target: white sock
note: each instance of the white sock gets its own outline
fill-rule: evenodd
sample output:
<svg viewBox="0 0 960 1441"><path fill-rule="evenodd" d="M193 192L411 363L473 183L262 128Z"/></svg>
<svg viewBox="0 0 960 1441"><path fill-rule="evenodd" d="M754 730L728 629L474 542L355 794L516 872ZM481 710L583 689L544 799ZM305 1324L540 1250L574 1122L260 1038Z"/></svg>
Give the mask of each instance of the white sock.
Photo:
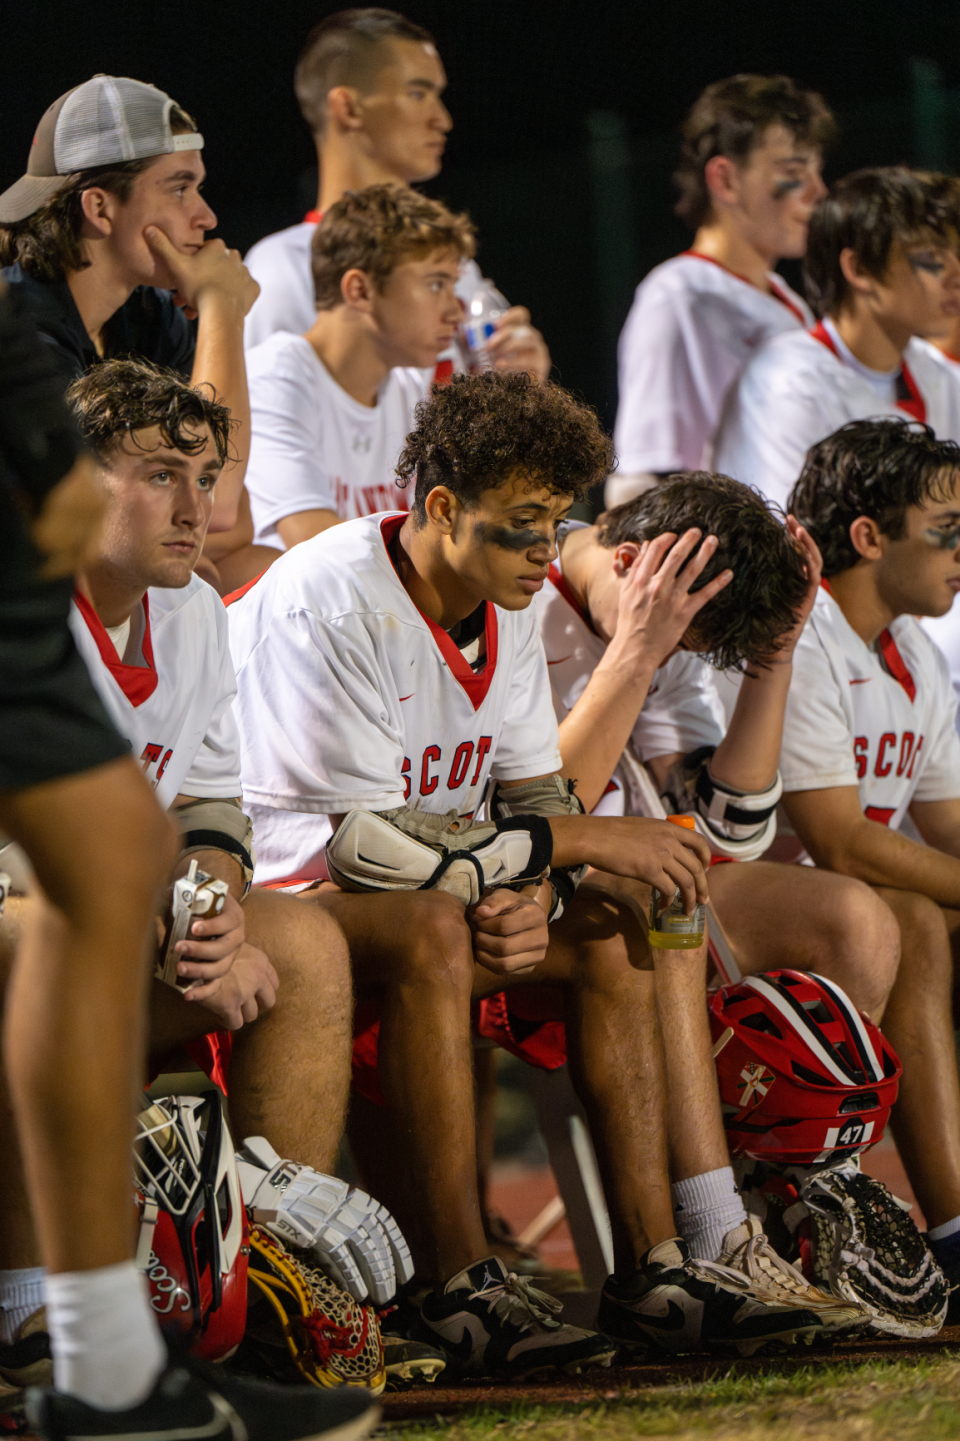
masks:
<svg viewBox="0 0 960 1441"><path fill-rule="evenodd" d="M671 1193L678 1232L687 1244L693 1257L714 1261L719 1256L725 1236L747 1220L746 1212L735 1183L732 1167L727 1166L672 1184Z"/></svg>
<svg viewBox="0 0 960 1441"><path fill-rule="evenodd" d="M150 1393L168 1358L151 1305L147 1281L132 1260L89 1271L47 1274L44 1285L56 1388L100 1409L121 1410L137 1405Z"/></svg>
<svg viewBox="0 0 960 1441"><path fill-rule="evenodd" d="M11 1344L16 1340L19 1327L32 1315L43 1306L43 1279L45 1272L43 1266L17 1269L0 1270L0 1344Z"/></svg>
<svg viewBox="0 0 960 1441"><path fill-rule="evenodd" d="M929 1229L927 1233L928 1240L936 1241L943 1240L952 1235L960 1231L960 1215L937 1227ZM2 1291L0 1291L0 1298L2 1298ZM0 1277L4 1274L0 1272Z"/></svg>

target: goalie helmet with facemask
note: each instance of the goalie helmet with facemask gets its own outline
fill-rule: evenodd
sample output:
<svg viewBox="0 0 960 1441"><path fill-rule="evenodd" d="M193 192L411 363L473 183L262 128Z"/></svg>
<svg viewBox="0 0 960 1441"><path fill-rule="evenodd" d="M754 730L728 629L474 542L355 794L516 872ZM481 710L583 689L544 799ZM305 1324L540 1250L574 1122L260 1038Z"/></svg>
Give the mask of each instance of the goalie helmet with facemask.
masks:
<svg viewBox="0 0 960 1441"><path fill-rule="evenodd" d="M152 1103L138 1115L134 1152L134 1167L141 1221L136 1263L146 1273L152 1306L162 1327L178 1331L193 1354L211 1360L225 1360L240 1344L246 1323L249 1234L233 1145L216 1091L201 1097L169 1097Z"/></svg>

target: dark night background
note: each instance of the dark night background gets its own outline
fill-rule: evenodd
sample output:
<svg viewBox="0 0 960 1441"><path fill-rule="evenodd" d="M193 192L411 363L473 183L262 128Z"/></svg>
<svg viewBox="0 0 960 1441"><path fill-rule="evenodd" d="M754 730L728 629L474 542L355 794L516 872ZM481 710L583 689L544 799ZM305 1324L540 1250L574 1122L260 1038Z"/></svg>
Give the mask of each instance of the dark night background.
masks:
<svg viewBox="0 0 960 1441"><path fill-rule="evenodd" d="M685 245L688 234L672 214L671 172L677 153L676 125L707 82L739 70L788 73L827 96L841 123L841 143L828 164L828 178L864 164L902 161L953 170L960 167L960 3L956 0L836 0L639 3L610 0L403 0L393 5L435 34L449 78L447 100L455 121L443 173L428 190L470 213L480 228L482 267L512 301L526 303L549 341L561 380L593 401L612 424L616 398L615 343L636 283L651 266ZM22 174L34 126L53 98L98 71L131 76L158 84L196 117L206 140L207 192L227 242L244 250L260 236L298 220L316 195L312 145L292 95L292 68L307 29L343 5L315 0L268 0L264 2L96 0L86 5L36 1L5 12L6 57L0 103L3 139L0 187Z"/></svg>

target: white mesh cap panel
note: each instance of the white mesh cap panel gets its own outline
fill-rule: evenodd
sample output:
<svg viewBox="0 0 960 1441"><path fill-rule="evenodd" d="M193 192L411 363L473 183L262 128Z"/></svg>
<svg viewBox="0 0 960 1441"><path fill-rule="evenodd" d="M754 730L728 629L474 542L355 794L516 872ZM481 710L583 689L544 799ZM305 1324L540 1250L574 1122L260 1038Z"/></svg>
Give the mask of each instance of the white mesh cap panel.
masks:
<svg viewBox="0 0 960 1441"><path fill-rule="evenodd" d="M57 120L54 142L54 154L58 173L67 174L111 164L161 155L182 148L202 148L202 138L197 135L182 138L189 143L175 146L168 121L174 102L157 88L126 77L97 76L79 87L69 95Z"/></svg>

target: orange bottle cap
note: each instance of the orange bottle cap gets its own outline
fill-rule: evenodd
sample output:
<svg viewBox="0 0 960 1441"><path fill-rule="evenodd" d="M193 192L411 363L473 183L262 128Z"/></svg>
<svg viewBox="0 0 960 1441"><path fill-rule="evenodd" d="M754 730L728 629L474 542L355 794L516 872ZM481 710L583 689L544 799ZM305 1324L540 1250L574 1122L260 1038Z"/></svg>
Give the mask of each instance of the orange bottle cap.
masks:
<svg viewBox="0 0 960 1441"><path fill-rule="evenodd" d="M696 830L695 821L693 817L689 815L669 815L665 818L673 824L684 827L691 830Z"/></svg>

